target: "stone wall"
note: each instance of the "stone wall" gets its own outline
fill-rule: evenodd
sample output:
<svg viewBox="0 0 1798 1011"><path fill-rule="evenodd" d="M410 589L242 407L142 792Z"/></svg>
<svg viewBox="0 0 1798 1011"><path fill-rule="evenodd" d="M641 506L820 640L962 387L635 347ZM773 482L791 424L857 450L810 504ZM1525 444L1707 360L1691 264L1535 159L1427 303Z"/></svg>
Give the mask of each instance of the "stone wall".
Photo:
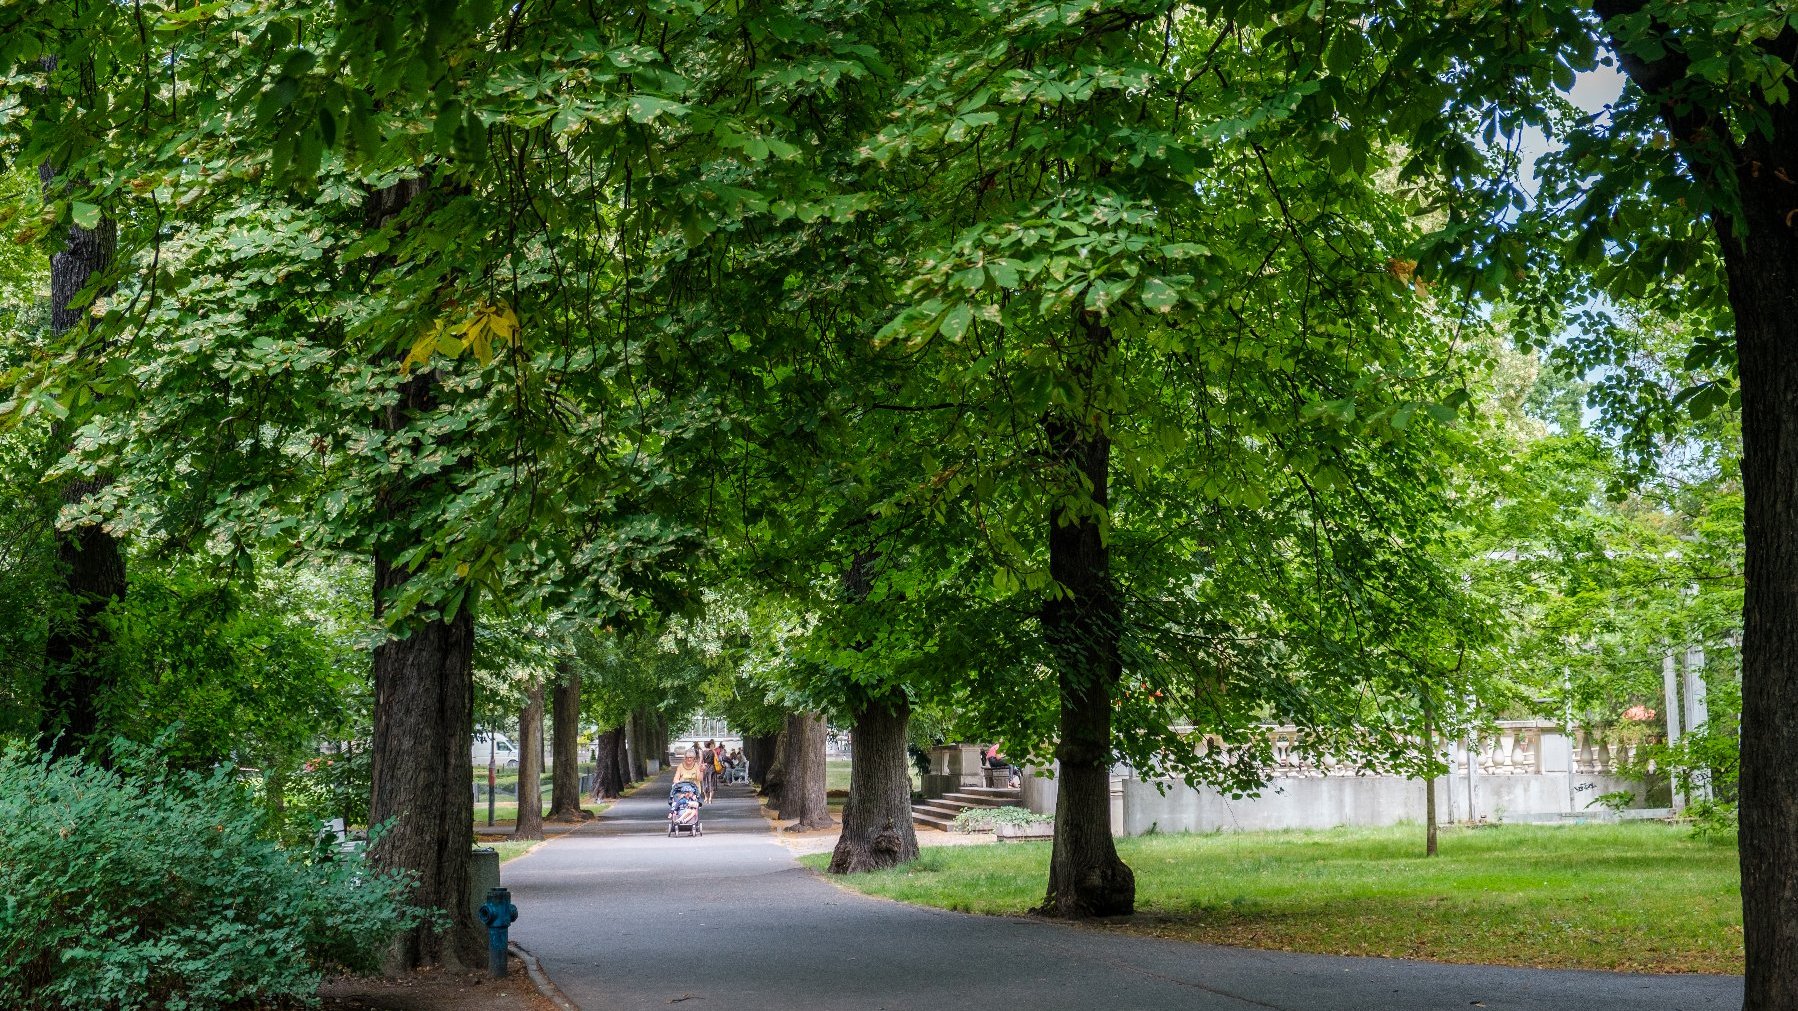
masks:
<svg viewBox="0 0 1798 1011"><path fill-rule="evenodd" d="M1281 748L1272 780L1259 797L1233 799L1211 788L1192 788L1176 780L1141 781L1121 767L1113 785L1113 833L1127 835L1166 832L1253 831L1391 825L1425 820L1425 786L1421 781L1386 775L1364 775L1331 761L1321 767L1298 761ZM1601 794L1629 790L1640 808L1644 802L1642 785L1612 772L1608 751L1601 762L1584 738L1571 738L1546 721L1517 721L1502 725L1500 733L1470 748L1458 743L1444 750L1449 772L1436 780L1438 822L1527 822L1613 819L1613 813L1592 803ZM1034 811L1053 815L1056 806L1053 768L1023 770L1020 803Z"/></svg>

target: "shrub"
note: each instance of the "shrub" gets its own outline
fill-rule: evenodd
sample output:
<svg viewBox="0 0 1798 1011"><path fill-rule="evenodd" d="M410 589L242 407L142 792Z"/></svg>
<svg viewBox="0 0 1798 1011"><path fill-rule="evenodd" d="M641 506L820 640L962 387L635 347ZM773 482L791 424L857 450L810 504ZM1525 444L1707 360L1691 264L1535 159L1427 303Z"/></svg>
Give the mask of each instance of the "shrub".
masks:
<svg viewBox="0 0 1798 1011"><path fill-rule="evenodd" d="M263 812L227 767L205 774L170 771L141 748L121 744L118 772L75 759L52 761L18 747L0 755L0 1006L63 1011L196 1011L311 999L326 968L372 969L388 939L426 915L402 901L407 879L374 871L356 858L312 862L304 848L286 849L264 837Z"/></svg>
<svg viewBox="0 0 1798 1011"><path fill-rule="evenodd" d="M991 808L974 807L963 810L951 822L951 831L969 833L993 831L1001 825L1019 826L1051 821L1053 817L1014 806Z"/></svg>

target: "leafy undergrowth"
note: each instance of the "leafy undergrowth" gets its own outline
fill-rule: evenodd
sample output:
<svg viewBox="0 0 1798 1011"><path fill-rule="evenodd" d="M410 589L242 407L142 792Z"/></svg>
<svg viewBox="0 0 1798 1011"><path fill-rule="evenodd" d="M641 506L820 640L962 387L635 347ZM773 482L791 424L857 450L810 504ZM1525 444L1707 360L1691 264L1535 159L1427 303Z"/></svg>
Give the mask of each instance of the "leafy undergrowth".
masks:
<svg viewBox="0 0 1798 1011"><path fill-rule="evenodd" d="M977 807L963 809L953 820L949 830L964 833L991 832L1000 826L1021 826L1051 822L1054 818L1021 807L1013 806L1002 806L997 808Z"/></svg>
<svg viewBox="0 0 1798 1011"><path fill-rule="evenodd" d="M1201 942L1284 950L1549 967L1655 972L1742 972L1740 893L1734 841L1697 841L1687 831L1656 823L1601 826L1510 826L1442 831L1439 857L1424 858L1421 828L1167 836L1118 840L1120 854L1136 873L1138 915L1108 928ZM835 879L853 888L904 901L978 913L1021 914L1041 901L1050 844L1018 843L998 846L932 849L906 868Z"/></svg>

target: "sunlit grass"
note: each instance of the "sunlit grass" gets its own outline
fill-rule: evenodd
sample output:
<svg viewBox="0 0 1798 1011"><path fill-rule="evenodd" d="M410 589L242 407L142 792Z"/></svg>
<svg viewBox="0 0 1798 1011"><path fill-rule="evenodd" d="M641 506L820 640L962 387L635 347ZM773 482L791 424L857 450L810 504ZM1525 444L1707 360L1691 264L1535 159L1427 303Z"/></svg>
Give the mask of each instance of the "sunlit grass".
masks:
<svg viewBox="0 0 1798 1011"><path fill-rule="evenodd" d="M1739 879L1734 843L1695 840L1686 830L1651 822L1603 826L1514 826L1443 830L1439 857L1425 858L1421 826L1305 832L1154 836L1117 840L1120 854L1136 873L1138 914L1117 928L1212 943L1291 950L1544 966L1667 972L1741 972L1742 942ZM980 913L1021 914L1040 902L1047 876L1048 843L930 849L908 868L835 880L864 891L910 902ZM807 863L820 868L827 858L807 857Z"/></svg>

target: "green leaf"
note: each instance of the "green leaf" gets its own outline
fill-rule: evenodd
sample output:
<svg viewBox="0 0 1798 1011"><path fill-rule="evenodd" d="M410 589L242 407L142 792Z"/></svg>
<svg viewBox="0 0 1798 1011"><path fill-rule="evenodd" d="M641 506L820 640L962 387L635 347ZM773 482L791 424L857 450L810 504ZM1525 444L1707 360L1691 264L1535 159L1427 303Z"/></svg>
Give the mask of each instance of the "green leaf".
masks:
<svg viewBox="0 0 1798 1011"><path fill-rule="evenodd" d="M1179 303L1179 293L1162 279L1151 277L1144 282L1140 297L1145 307L1156 312L1169 312Z"/></svg>
<svg viewBox="0 0 1798 1011"><path fill-rule="evenodd" d="M80 228L91 231L98 228L101 220L100 208L93 204L75 200L72 204L71 210L73 221Z"/></svg>
<svg viewBox="0 0 1798 1011"><path fill-rule="evenodd" d="M663 114L677 118L685 114L686 108L679 103L652 96L639 94L631 96L627 103L627 115L634 122L648 124Z"/></svg>
<svg viewBox="0 0 1798 1011"><path fill-rule="evenodd" d="M972 319L972 309L968 303L963 302L956 305L946 313L940 327L940 334L952 340L958 340L965 334Z"/></svg>

